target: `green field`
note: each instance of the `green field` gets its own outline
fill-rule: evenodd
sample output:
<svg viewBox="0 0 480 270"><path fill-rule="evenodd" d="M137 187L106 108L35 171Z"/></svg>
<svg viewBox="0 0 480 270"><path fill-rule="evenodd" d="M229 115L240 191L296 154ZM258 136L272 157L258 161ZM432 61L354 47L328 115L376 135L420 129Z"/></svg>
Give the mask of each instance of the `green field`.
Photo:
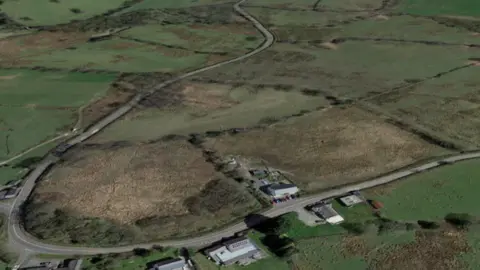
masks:
<svg viewBox="0 0 480 270"><path fill-rule="evenodd" d="M367 197L378 199L384 204L384 208L383 212L390 218L397 220L442 220L448 213L468 213L480 217L480 210L476 205L478 197L475 191L480 187L480 182L477 177L480 177L480 162L476 160L471 160L458 163L450 166L446 166L413 176L405 180L383 187L376 189L368 190Z"/></svg>
<svg viewBox="0 0 480 270"><path fill-rule="evenodd" d="M195 54L186 50L176 49L172 49L160 46L155 46L132 41L115 39L83 44L73 49L58 50L49 54L45 54L26 58L29 62L28 66L41 66L55 68L71 69L76 68L85 68L129 72L177 72L191 68L205 65L208 61L208 56L200 54Z"/></svg>
<svg viewBox="0 0 480 270"><path fill-rule="evenodd" d="M92 100L100 97L106 92L110 84L115 78L111 75L77 74L43 72L20 70L2 70L0 74L1 78L0 83L0 112L1 117L0 126L2 133L2 140L8 140L8 144L0 144L0 161L17 154L48 139L62 134L76 122L78 108Z"/></svg>
<svg viewBox="0 0 480 270"><path fill-rule="evenodd" d="M380 7L383 1L379 0L321 0L318 6L319 9L323 8L329 10L327 9L344 10L373 10Z"/></svg>
<svg viewBox="0 0 480 270"><path fill-rule="evenodd" d="M419 15L429 16L436 15L459 16L468 16L479 17L480 11L480 2L475 0L457 0L453 1L449 0L402 0L399 5L398 9L404 12Z"/></svg>
<svg viewBox="0 0 480 270"><path fill-rule="evenodd" d="M428 128L458 141L470 143L477 146L480 145L480 136L478 132L480 125L478 121L480 104L478 97L479 91L477 86L480 82L480 78L477 76L479 68L475 66L456 71L437 79L427 81L413 88L395 92L377 97L370 101L382 109L399 117L413 121Z"/></svg>
<svg viewBox="0 0 480 270"><path fill-rule="evenodd" d="M265 6L283 8L287 7L290 8L301 8L310 9L314 6L314 1L308 0L255 0L257 1L252 1L248 2L248 1L243 5L248 6L250 3L250 5L261 6Z"/></svg>
<svg viewBox="0 0 480 270"><path fill-rule="evenodd" d="M186 135L195 132L202 132L213 130L248 127L257 124L259 121L286 116L305 110L312 110L320 106L327 106L328 102L322 97L318 96L314 97L305 95L296 90L286 91L278 90L268 87L256 91L248 86L235 87L230 85L202 84L192 87L191 97L186 95L182 105L172 106L165 106L161 108L148 108L135 112L131 116L118 121L94 138L95 141L102 142L113 140L131 140L136 141L149 140L172 134L182 134Z"/></svg>
<svg viewBox="0 0 480 270"><path fill-rule="evenodd" d="M79 20L86 19L93 16L101 14L109 10L120 7L126 0L111 0L107 1L89 0L75 1L77 0L61 0L57 1L45 0L4 0L0 7L2 11L15 20L23 24L32 26L43 25L52 25L66 23L70 22L72 20ZM73 12L72 9L79 9L81 12Z"/></svg>
<svg viewBox="0 0 480 270"><path fill-rule="evenodd" d="M148 9L154 9L175 8L183 8L196 6L214 4L231 3L236 1L226 0L164 0L160 1L156 0L145 0L141 2L134 5L125 11L128 12L137 10Z"/></svg>
<svg viewBox="0 0 480 270"><path fill-rule="evenodd" d="M145 25L143 26L135 27L121 33L120 36L125 37L146 40L170 46L177 46L185 48L189 50L193 50L205 52L216 52L233 53L236 55L241 55L252 49L257 47L263 41L263 37L253 28L235 25L210 25L208 26L202 25Z"/></svg>
<svg viewBox="0 0 480 270"><path fill-rule="evenodd" d="M370 38L393 39L408 41L434 41L457 44L480 44L480 37L474 35L465 29L449 27L439 24L431 19L421 18L416 18L409 16L392 16L384 19L376 17L360 21L336 28L330 35L329 38L353 37Z"/></svg>

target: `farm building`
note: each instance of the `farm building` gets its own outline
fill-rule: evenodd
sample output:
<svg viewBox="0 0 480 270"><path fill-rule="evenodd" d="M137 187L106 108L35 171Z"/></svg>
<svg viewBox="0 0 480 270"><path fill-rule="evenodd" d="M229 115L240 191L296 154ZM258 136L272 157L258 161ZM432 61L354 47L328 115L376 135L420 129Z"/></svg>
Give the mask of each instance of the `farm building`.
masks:
<svg viewBox="0 0 480 270"><path fill-rule="evenodd" d="M191 269L191 268L187 262L182 258L171 258L173 259L169 259L158 261L154 263L150 263L151 265L152 266L148 269L151 270L186 270Z"/></svg>
<svg viewBox="0 0 480 270"><path fill-rule="evenodd" d="M339 199L341 203L345 206L349 207L363 202L363 200L360 196L354 195L347 195L349 196L342 197Z"/></svg>
<svg viewBox="0 0 480 270"><path fill-rule="evenodd" d="M268 193L275 198L283 197L289 195L295 194L299 192L299 191L298 187L292 184L271 184L267 189Z"/></svg>
<svg viewBox="0 0 480 270"><path fill-rule="evenodd" d="M244 237L240 237L225 242L220 245L210 248L205 251L205 254L219 265L231 265L236 263L242 265L247 265L263 257L261 250L254 245L248 238Z"/></svg>
<svg viewBox="0 0 480 270"><path fill-rule="evenodd" d="M343 217L338 214L333 208L331 204L322 204L324 203L313 206L311 209L312 211L327 222L331 224L338 224L344 221Z"/></svg>

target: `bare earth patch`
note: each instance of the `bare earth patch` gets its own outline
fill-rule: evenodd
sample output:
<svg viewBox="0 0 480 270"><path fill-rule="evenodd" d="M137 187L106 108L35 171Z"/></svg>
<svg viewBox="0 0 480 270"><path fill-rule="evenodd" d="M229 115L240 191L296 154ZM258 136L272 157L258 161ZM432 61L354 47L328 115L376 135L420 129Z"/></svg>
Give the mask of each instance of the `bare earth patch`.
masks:
<svg viewBox="0 0 480 270"><path fill-rule="evenodd" d="M320 44L321 47L332 50L336 50L338 49L338 45L330 42L324 42Z"/></svg>
<svg viewBox="0 0 480 270"><path fill-rule="evenodd" d="M188 214L188 210L184 205L184 200L200 191L203 186L215 178L216 173L211 165L205 162L202 153L187 143L181 142L148 144L98 151L80 151L76 161L64 164L55 170L46 180L41 182L36 192L37 198L43 201L54 196L56 205L84 216L104 218L123 224L130 224L140 219L152 216L171 216Z"/></svg>
<svg viewBox="0 0 480 270"><path fill-rule="evenodd" d="M390 171L431 155L437 148L425 142L419 138L388 123L377 117L355 107L344 109L336 107L329 110L291 119L284 123L271 126L261 130L256 130L236 135L226 135L207 140L206 145L224 155L237 155L259 162L261 159L273 167L292 172L294 181L307 191L312 191L369 178L379 174Z"/></svg>

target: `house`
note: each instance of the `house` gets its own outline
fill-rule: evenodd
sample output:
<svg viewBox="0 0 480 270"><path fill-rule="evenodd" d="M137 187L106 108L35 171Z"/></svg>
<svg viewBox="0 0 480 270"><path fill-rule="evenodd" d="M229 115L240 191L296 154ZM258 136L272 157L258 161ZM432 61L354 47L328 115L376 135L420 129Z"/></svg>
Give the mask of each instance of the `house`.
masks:
<svg viewBox="0 0 480 270"><path fill-rule="evenodd" d="M331 204L326 204L322 203L320 204L314 205L311 209L315 214L322 218L327 222L331 224L338 224L344 221L343 217L340 216L333 208Z"/></svg>
<svg viewBox="0 0 480 270"><path fill-rule="evenodd" d="M353 195L350 195L342 197L339 199L341 203L345 206L349 207L363 202L363 199L359 196L355 195L351 194Z"/></svg>
<svg viewBox="0 0 480 270"><path fill-rule="evenodd" d="M173 258L169 259L163 260L156 262L154 262L149 269L150 270L185 270L190 269L188 263L182 258Z"/></svg>
<svg viewBox="0 0 480 270"><path fill-rule="evenodd" d="M267 189L268 192L272 197L277 198L283 197L289 195L295 194L299 192L299 191L298 187L292 184L271 184Z"/></svg>
<svg viewBox="0 0 480 270"><path fill-rule="evenodd" d="M211 259L215 261L217 265L231 265L236 263L242 265L247 265L259 259L263 258L263 254L261 250L254 245L248 238L244 237L240 237L238 238L232 239L221 244L205 250L205 254Z"/></svg>

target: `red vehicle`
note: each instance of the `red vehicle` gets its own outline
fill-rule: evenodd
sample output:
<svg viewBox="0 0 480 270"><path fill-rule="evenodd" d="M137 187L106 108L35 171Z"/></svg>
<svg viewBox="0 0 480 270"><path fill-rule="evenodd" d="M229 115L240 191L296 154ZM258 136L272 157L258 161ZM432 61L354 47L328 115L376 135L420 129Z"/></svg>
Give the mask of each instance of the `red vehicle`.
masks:
<svg viewBox="0 0 480 270"><path fill-rule="evenodd" d="M383 204L380 202L375 200L371 200L370 203L370 204L373 208L378 210L379 209L383 208Z"/></svg>

